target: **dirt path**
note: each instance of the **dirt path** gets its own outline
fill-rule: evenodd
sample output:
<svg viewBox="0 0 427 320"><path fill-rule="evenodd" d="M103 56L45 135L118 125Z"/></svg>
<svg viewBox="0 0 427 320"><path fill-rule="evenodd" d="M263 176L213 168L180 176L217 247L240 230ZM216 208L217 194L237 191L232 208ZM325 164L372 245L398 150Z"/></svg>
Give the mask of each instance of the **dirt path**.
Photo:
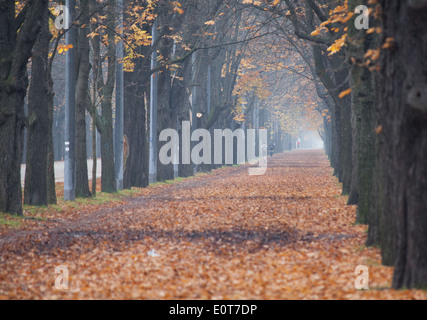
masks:
<svg viewBox="0 0 427 320"><path fill-rule="evenodd" d="M340 195L340 188L322 151L298 151L276 156L271 160L266 175L257 177L249 176L246 167L220 169L209 175L156 189L148 196L131 199L123 205L95 212L83 212L78 220L66 220L54 223L42 229L20 231L0 236L0 299L28 299L361 299L427 299L427 293L418 291L395 291L388 289L391 281L392 270L381 266L378 250L365 248L366 226L355 226L355 207L346 206L346 199ZM355 289L355 268L360 265L368 266L370 290L360 291ZM55 269L59 266L67 266L69 273L69 290L55 289Z"/></svg>

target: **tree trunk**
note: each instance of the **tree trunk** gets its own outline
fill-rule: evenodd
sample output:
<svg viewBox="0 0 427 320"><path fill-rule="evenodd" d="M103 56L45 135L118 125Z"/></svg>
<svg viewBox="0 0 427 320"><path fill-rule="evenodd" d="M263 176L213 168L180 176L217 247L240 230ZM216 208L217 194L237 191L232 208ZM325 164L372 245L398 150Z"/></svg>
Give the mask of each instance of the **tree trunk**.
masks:
<svg viewBox="0 0 427 320"><path fill-rule="evenodd" d="M48 0L29 2L21 13L25 15L22 24L17 24L21 15L15 16L15 1L2 1L0 13L0 130L0 212L5 212L22 215L22 195L20 171L21 167L23 140L23 129L25 124L24 101L28 84L28 79L26 73L26 67L41 27L41 23L47 9Z"/></svg>
<svg viewBox="0 0 427 320"><path fill-rule="evenodd" d="M183 67L178 70L176 77L173 82L172 95L175 98L171 101L173 113L176 113L176 128L179 133L179 137L183 137L182 132L182 123L185 121L190 121L190 115L189 94L187 90L188 79L192 78L191 77L191 60L189 59L184 62ZM192 164L183 164L181 160L178 170L179 177L188 177L193 175L193 168ZM179 159L182 160L182 152L183 148L180 145L179 152Z"/></svg>
<svg viewBox="0 0 427 320"><path fill-rule="evenodd" d="M393 195L393 187L390 175L393 171L391 162L392 156L392 152L384 135L381 131L377 136L375 145L374 172L373 177L374 181L373 186L373 192L371 196L372 207L369 213L369 229L367 243L368 246L378 245L381 249L382 263L387 266L393 266L395 261L395 244L396 240L395 233L395 217L391 214L392 203L391 198ZM377 117L377 127L385 129L386 124L383 120L389 116L387 111L379 107L383 98L380 93L384 80L382 75L378 73L375 78L377 96L376 94Z"/></svg>
<svg viewBox="0 0 427 320"><path fill-rule="evenodd" d="M323 53L321 47L314 44L313 49L313 57L315 65L315 71L317 75L330 95L329 109L331 116L331 164L334 169L334 175L338 177L341 182L342 180L342 168L343 166L341 160L342 147L341 140L341 116L340 99L338 98L337 89L331 78L329 76L324 61Z"/></svg>
<svg viewBox="0 0 427 320"><path fill-rule="evenodd" d="M351 96L347 96L342 99L341 98L336 106L339 110L340 116L339 129L340 137L339 141L340 145L340 153L341 173L340 177L343 187L343 195L349 195L351 186L353 164L352 163L352 143L353 137L352 137L351 114ZM335 73L338 92L342 92L350 87L350 83L347 79L348 75L348 71L344 66L344 61L343 57L334 57L332 66L335 70L344 69L344 70Z"/></svg>
<svg viewBox="0 0 427 320"><path fill-rule="evenodd" d="M28 205L39 206L48 206L47 183L47 161L49 137L49 90L47 81L49 45L51 37L49 30L48 19L48 13L46 10L42 20L43 24L34 48L32 58L31 83L29 91L28 104L28 132L27 155L25 180L24 203Z"/></svg>
<svg viewBox="0 0 427 320"><path fill-rule="evenodd" d="M102 105L104 123L101 135L101 157L102 161L101 174L101 191L107 193L111 193L116 192L116 186L114 166L113 132L112 123L112 109L111 102L103 102Z"/></svg>
<svg viewBox="0 0 427 320"><path fill-rule="evenodd" d="M48 100L48 132L47 136L48 138L47 171L47 185L48 205L57 204L57 199L56 192L54 164L55 160L54 141L53 136L54 114L54 100L55 94L54 89L54 85L52 77L52 69L53 61L51 56L49 61L49 65L47 73L48 95L47 102Z"/></svg>
<svg viewBox="0 0 427 320"><path fill-rule="evenodd" d="M91 189L92 197L96 197L97 189L97 167L98 163L97 162L97 151L96 153L97 147L97 138L96 140L97 132L96 125L92 125L92 132L91 130L92 136L91 135L92 141L92 159L93 163L92 170L92 182Z"/></svg>
<svg viewBox="0 0 427 320"><path fill-rule="evenodd" d="M383 121L383 129L381 133L387 144L382 146L391 149L391 169L388 173L392 187L392 193L386 198L390 207L390 214L394 216L396 229L396 255L393 282L393 288L427 288L427 196L427 89L427 65L425 61L425 52L427 52L427 35L425 31L425 22L427 18L427 3L423 1L413 1L392 0L382 2L384 25L384 38L394 38L395 45L383 52L383 59L384 65L382 71L384 81L380 94L382 98L378 108L386 117Z"/></svg>
<svg viewBox="0 0 427 320"><path fill-rule="evenodd" d="M76 87L76 127L75 142L76 179L75 192L77 198L86 198L91 196L89 189L88 175L87 158L86 121L86 110L89 106L89 98L88 94L89 86L90 61L89 56L90 51L88 33L89 35L89 11L87 7L88 0L84 1L80 1L81 13L81 22L84 26L79 28L78 43L78 69Z"/></svg>
<svg viewBox="0 0 427 320"><path fill-rule="evenodd" d="M96 85L100 92L101 100L101 105L102 115L98 115L95 111L92 116L101 135L101 143L100 141L102 166L101 171L101 192L112 193L117 191L115 172L114 151L112 107L112 102L115 83L116 65L115 27L115 13L114 0L109 0L109 5L107 15L107 19L108 27L106 31L106 35L108 40L107 55L107 78L104 84L103 68L101 60L101 54L100 43L101 39L99 35L95 36L92 43L94 61L93 66ZM96 0L91 0L91 11L95 10L96 6ZM92 27L96 29L96 25Z"/></svg>
<svg viewBox="0 0 427 320"><path fill-rule="evenodd" d="M146 112L146 94L149 89L150 79L149 75L150 65L150 60L145 58L138 58L134 71L130 73L126 72L124 75L125 90L124 95L124 132L125 136L124 173L124 189L130 189L133 187L138 187L143 188L148 186L148 166ZM141 53L145 56L149 57L150 53Z"/></svg>
<svg viewBox="0 0 427 320"><path fill-rule="evenodd" d="M349 198L349 204L358 204L357 223L368 224L369 218L368 219L370 209L373 205L371 195L373 191L373 180L375 160L375 143L376 139L375 132L376 117L375 112L375 72L362 64L365 62L364 54L370 49L375 49L379 46L375 35L367 35L362 31L355 28L354 20L350 20L348 27L348 51L353 60L351 67L352 91L352 97L351 101L352 115L353 148L352 155L353 167L351 188ZM356 6L360 5L360 1L349 1L349 11L353 12Z"/></svg>
<svg viewBox="0 0 427 320"><path fill-rule="evenodd" d="M157 139L162 131L166 129L171 129L175 127L172 123L171 115L172 113L170 101L172 89L171 72L170 68L167 68L157 73L158 83L158 95L157 102L158 100L157 113ZM161 34L166 36L160 41L158 53L167 60L172 58L172 53L174 42L170 37L171 33L169 26L170 20L169 22L170 17L164 14L159 17L159 25L162 29ZM160 157L157 157L157 181L174 180L173 166L172 164L164 165L161 161ZM157 141L157 151L161 150L165 142Z"/></svg>
<svg viewBox="0 0 427 320"><path fill-rule="evenodd" d="M49 111L48 134L48 143L47 166L47 190L48 204L50 205L57 204L56 187L55 182L54 159L53 129L53 122L54 104L53 99L54 95L53 90L53 83L51 77L51 73L48 74L49 80L49 91L50 91L48 100L49 108L48 113Z"/></svg>

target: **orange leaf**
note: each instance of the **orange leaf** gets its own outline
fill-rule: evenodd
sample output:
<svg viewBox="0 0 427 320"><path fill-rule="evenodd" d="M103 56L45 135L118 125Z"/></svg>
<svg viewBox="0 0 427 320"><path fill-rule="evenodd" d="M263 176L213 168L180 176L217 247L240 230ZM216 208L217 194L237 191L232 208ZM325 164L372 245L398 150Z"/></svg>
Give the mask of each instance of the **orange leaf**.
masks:
<svg viewBox="0 0 427 320"><path fill-rule="evenodd" d="M342 99L346 96L350 94L352 91L352 89L350 88L346 90L341 92L339 95L339 98Z"/></svg>

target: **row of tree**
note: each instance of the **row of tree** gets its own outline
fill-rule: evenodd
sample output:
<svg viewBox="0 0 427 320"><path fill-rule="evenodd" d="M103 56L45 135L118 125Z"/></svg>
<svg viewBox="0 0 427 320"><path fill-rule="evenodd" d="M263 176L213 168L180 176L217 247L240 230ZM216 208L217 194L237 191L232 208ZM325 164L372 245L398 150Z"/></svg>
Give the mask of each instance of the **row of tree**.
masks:
<svg viewBox="0 0 427 320"><path fill-rule="evenodd" d="M427 159L426 64L423 58L426 49L427 39L423 28L427 13L427 3L420 1L378 0L312 1L284 0L274 6L258 1L244 1L259 9L269 11L272 16L284 17L283 25L291 23L296 36L311 43L312 48L311 57L306 52L302 54L311 66L316 82L317 92L327 107L331 121L325 124L325 145L333 167L343 186L343 193L349 195L349 204L358 204L357 223L369 225L368 246L380 246L384 264L394 266L393 288L427 288L427 282L427 203L424 195L427 191Z"/></svg>
<svg viewBox="0 0 427 320"><path fill-rule="evenodd" d="M87 197L96 193L96 178L88 190L86 120L89 113L94 125L92 144L96 155L96 131L101 135L102 191L113 192L117 190L114 152L122 152L114 147L116 80L120 73L119 64L124 70L124 188L145 187L152 181L190 176L196 171L193 165L163 165L155 155L165 142L157 141L161 130L173 128L181 133L183 121L191 121L191 129L268 128L279 151L292 147L301 129L318 129L335 172L343 186L343 193L349 195L349 204L358 204L357 223L369 224L368 244L381 246L384 264L396 266L393 287L427 287L427 251L425 247L427 232L426 201L423 193L426 189L426 65L423 61L427 40L422 27L427 14L427 5L417 1L337 0L180 0L125 0L122 8L116 0L77 0L77 18L70 27L78 34L75 43L63 42L67 31L54 28L58 13L53 10L61 1L33 1L1 2L5 10L0 10L0 161L0 211L22 214L22 196L20 176L24 126L28 130L27 165L24 199L26 204L45 205L56 201L53 168L52 120L55 109L53 70L59 54L73 52L78 59L74 69L76 76L75 113L76 197ZM124 43L124 59L116 54L119 43ZM215 166L203 165L196 170L211 170ZM118 24L122 12L124 16L123 30ZM28 113L23 107L28 94ZM28 90L28 73L31 81Z"/></svg>
<svg viewBox="0 0 427 320"><path fill-rule="evenodd" d="M182 121L191 120L193 130L200 128L210 129L242 126L244 121L235 121L235 109L239 99L234 90L239 79L239 70L250 40L262 38L265 17L244 7L236 1L218 1L206 3L199 1L125 1L121 6L119 1L80 0L67 3L60 1L19 1L8 4L3 14L2 40L9 45L2 47L2 132L2 150L1 211L22 214L21 189L18 160L22 158L25 127L27 137L24 203L31 205L46 205L56 202L54 170L54 150L51 127L55 127L54 138L58 140L58 129L67 117L75 123L75 175L74 188L77 197L87 197L96 193L96 178L89 191L87 167L87 113L91 117L94 129L91 144L95 152L97 145L96 133L101 134L102 192L116 192L116 184L113 134L114 132L117 65L124 67L124 138L127 151L125 156L124 184L126 188L147 186L149 182L148 155L150 120L156 117L156 137L165 128L181 129ZM64 87L63 66L63 54L75 56L76 61L71 70L75 76L66 86L75 86L75 119L64 113L64 105L70 102L68 87ZM165 166L158 162L155 180L171 179L177 174L172 166ZM271 116L258 101L258 128L267 126ZM157 111L151 116L149 106L152 100L153 78L157 88ZM184 176L194 174L194 167L181 165L178 174ZM117 47L119 43L125 43L125 57L118 62ZM73 8L59 10L59 5L73 3ZM117 22L124 13L124 28L120 29ZM69 150L70 146L64 144L66 134L62 134L62 149ZM73 31L76 39L65 39ZM71 21L65 21L71 9ZM249 28L250 22L257 26ZM154 30L158 35L154 41ZM22 55L14 54L18 50Z"/></svg>

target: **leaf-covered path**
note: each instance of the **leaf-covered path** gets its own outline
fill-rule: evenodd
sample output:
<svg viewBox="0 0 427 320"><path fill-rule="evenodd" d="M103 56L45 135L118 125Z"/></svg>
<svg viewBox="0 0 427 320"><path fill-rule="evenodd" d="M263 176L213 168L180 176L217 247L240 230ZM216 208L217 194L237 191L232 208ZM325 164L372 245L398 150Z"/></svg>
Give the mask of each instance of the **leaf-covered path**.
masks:
<svg viewBox="0 0 427 320"><path fill-rule="evenodd" d="M427 299L426 291L390 291L392 269L381 266L379 250L364 247L367 227L354 225L356 208L346 205L346 198L341 196L340 188L322 151L295 151L270 158L268 172L263 176L248 176L247 167L226 168L172 185L166 185L148 190L144 196L128 199L126 203L96 211L87 210L72 218L62 217L31 229L4 232L0 237L0 299L257 299ZM370 290L360 291L355 289L355 269L359 264L369 267ZM69 268L69 290L55 290L55 268L61 265Z"/></svg>

